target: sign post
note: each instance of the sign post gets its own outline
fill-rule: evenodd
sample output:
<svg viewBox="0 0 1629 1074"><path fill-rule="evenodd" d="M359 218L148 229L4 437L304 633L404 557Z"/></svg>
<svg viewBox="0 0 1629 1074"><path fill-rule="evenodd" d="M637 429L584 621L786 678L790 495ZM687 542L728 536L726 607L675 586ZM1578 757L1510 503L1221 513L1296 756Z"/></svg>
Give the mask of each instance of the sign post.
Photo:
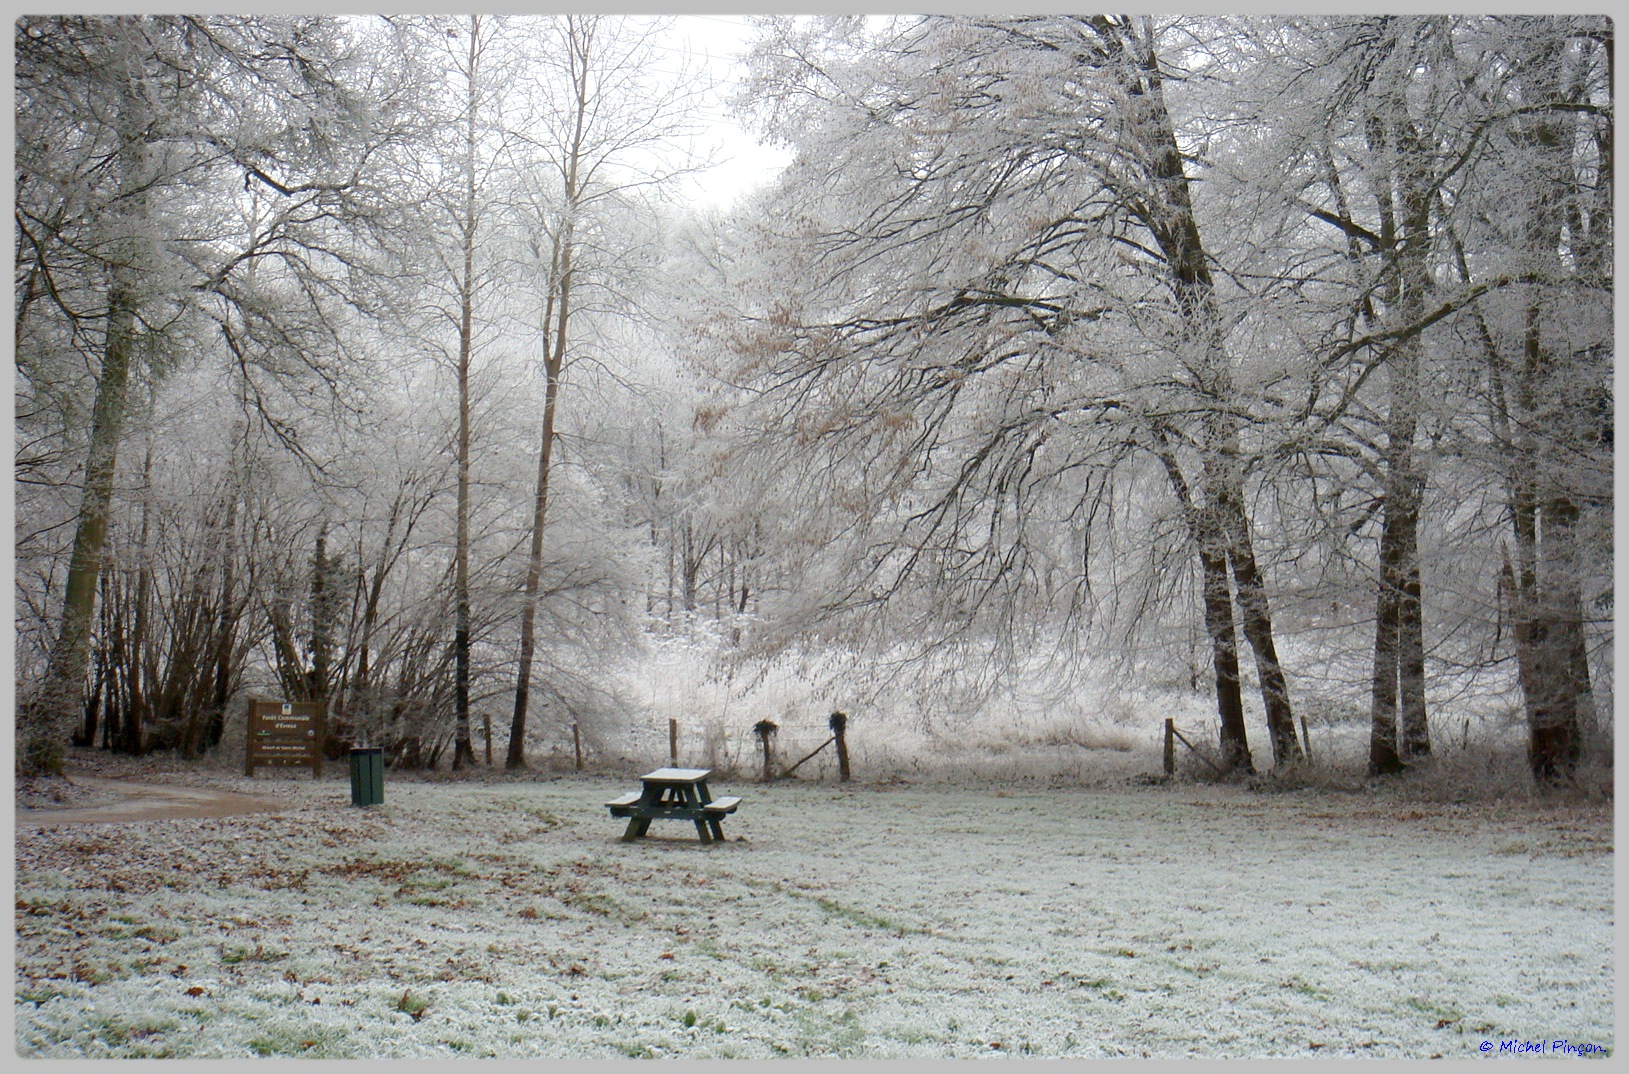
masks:
<svg viewBox="0 0 1629 1074"><path fill-rule="evenodd" d="M262 766L289 767L310 766L314 777L321 777L323 726L321 706L315 703L299 703L251 701L249 709L245 774L253 777L255 768Z"/></svg>

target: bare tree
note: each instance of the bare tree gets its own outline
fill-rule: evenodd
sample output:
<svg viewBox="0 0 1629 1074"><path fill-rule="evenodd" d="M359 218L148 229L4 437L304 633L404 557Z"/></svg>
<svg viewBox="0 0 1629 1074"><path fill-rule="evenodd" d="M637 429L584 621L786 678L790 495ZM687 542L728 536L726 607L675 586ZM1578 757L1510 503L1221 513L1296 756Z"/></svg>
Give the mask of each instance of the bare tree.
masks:
<svg viewBox="0 0 1629 1074"><path fill-rule="evenodd" d="M501 129L493 137L493 124L501 124L501 83L516 72L499 53L501 27L496 17L471 14L444 32L447 49L456 80L458 144L454 152L456 185L444 207L455 232L457 255L449 266L452 293L456 303L457 337L456 372L458 408L456 442L457 476L454 553L454 685L455 741L452 765L455 770L474 762L470 731L471 619L470 564L471 429L471 361L476 342L476 311L491 283L491 270L477 264L490 259L490 215L502 210L493 190L493 173L503 158ZM441 40L440 22L433 20L432 37Z"/></svg>
<svg viewBox="0 0 1629 1074"><path fill-rule="evenodd" d="M863 502L871 520L857 527L875 550L835 573L858 582L828 607L868 607L903 594L907 576L929 586L968 584L968 608L1002 609L992 643L1013 638L1038 576L1060 560L1049 499L1077 526L1138 457L1159 463L1182 510L1202 581L1202 614L1211 643L1223 747L1230 767L1249 768L1235 634L1241 626L1253 653L1277 763L1299 759L1286 683L1274 642L1266 581L1255 555L1246 495L1248 398L1235 388L1224 318L1164 88L1157 24L1144 18L905 19L869 31L859 19L806 26L782 19L755 56L763 111L774 131L800 147L772 225L778 262L767 267L766 308L734 344L757 418L773 437L797 429L797 451L819 442L844 501ZM894 501L920 505L896 514Z"/></svg>
<svg viewBox="0 0 1629 1074"><path fill-rule="evenodd" d="M1535 765L1554 775L1577 742L1573 716L1562 717L1559 754L1544 744L1545 710L1572 712L1589 691L1581 588L1596 569L1573 539L1573 523L1605 503L1600 416L1604 395L1601 300L1609 280L1598 255L1611 244L1603 182L1609 171L1610 117L1603 109L1603 28L1596 20L1420 17L1364 17L1301 21L1306 51L1268 107L1292 151L1277 163L1293 202L1345 252L1345 313L1333 302L1324 313L1331 326L1303 414L1308 428L1285 444L1358 464L1360 481L1374 489L1369 509L1348 522L1354 534L1378 517L1377 587L1371 705L1370 771L1395 772L1430 751L1420 545L1428 468L1496 475L1508 488L1505 509L1518 553L1500 582L1533 731ZM1546 621L1561 623L1562 646L1539 658L1533 638L1549 634ZM1548 588L1541 573L1555 584L1558 602L1542 613L1531 600ZM1557 558L1549 571L1536 567L1548 538ZM1490 609L1481 631L1497 640L1502 626ZM1548 689L1540 665L1573 685ZM1470 554L1497 562L1500 550L1483 543ZM1299 143L1294 134L1307 117L1317 131ZM1546 526L1541 504L1552 495L1556 515ZM1468 393L1455 385L1482 378L1486 389ZM1296 107L1310 96L1323 108ZM1504 311L1525 309L1519 324Z"/></svg>
<svg viewBox="0 0 1629 1074"><path fill-rule="evenodd" d="M1505 461L1515 563L1507 558L1503 573L1529 727L1531 769L1540 784L1565 781L1579 762L1593 704L1588 658L1586 586L1611 594L1601 562L1605 516L1611 502L1611 374L1612 114L1609 106L1612 28L1600 19L1531 19L1500 22L1509 37L1493 48L1494 108L1502 164L1519 185L1494 188L1506 195L1500 212L1488 214L1514 255L1508 268L1519 281L1520 321L1513 324L1489 310L1482 319L1491 412L1497 447ZM1476 273L1468 258L1461 269Z"/></svg>
<svg viewBox="0 0 1629 1074"><path fill-rule="evenodd" d="M20 19L16 28L19 91L32 119L19 133L18 275L22 280L17 338L23 367L44 372L41 351L64 339L94 356L95 396L62 610L44 673L26 690L19 721L21 771L58 769L67 730L81 719L90 637L133 374L205 350L238 366L247 383L311 378L335 390L346 350L332 330L336 275L366 276L363 242L345 227L379 205L367 177L376 147L393 137L391 101L377 96L372 109L357 107L355 52L337 20L317 18L66 17ZM274 204L244 229L244 207L263 192ZM276 414L260 414L292 449L298 446Z"/></svg>
<svg viewBox="0 0 1629 1074"><path fill-rule="evenodd" d="M50 22L24 19L17 24L20 95L38 107L76 108L79 87L90 87L89 98L103 106L110 120L100 143L112 153L111 187L101 192L120 215L105 219L95 254L106 271L99 367L84 480L60 621L44 676L19 709L18 729L24 736L16 758L21 773L60 772L64 739L83 705L90 637L127 402L127 387L137 345L138 311L153 289L143 269L152 262L152 190L165 177L153 156L161 121L145 88L160 86L161 49L174 46L175 27L141 20L86 20L76 23L74 35L53 36L61 28ZM50 220L19 209L19 240L32 264L33 279L50 279L52 236L43 233ZM45 170L49 165L23 152L19 168Z"/></svg>
<svg viewBox="0 0 1629 1074"><path fill-rule="evenodd" d="M557 440L556 424L562 380L584 335L582 325L596 314L615 310L606 300L618 298L610 271L619 259L608 218L620 207L684 169L662 160L656 150L672 148L686 132L699 89L679 78L667 86L650 78L663 26L604 16L570 15L552 18L538 43L552 62L541 83L535 130L519 137L534 159L537 195L527 219L541 284L542 309L539 327L544 397L520 627L518 667L506 767L525 768L525 743L542 578L544 539Z"/></svg>

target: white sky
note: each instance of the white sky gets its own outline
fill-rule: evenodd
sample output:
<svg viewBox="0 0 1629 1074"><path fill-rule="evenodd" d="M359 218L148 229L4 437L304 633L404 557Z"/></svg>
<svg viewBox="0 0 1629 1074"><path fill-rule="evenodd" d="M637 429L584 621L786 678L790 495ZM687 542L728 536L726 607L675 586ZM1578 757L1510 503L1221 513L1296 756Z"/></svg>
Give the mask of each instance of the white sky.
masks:
<svg viewBox="0 0 1629 1074"><path fill-rule="evenodd" d="M788 150L762 145L730 115L726 99L734 89L730 84L745 72L737 57L746 50L753 34L745 15L678 16L672 36L675 49L706 58L715 75L723 81L718 102L709 114L709 128L702 140L702 150L712 150L718 162L708 170L683 179L687 201L724 209L743 195L769 182L790 159Z"/></svg>

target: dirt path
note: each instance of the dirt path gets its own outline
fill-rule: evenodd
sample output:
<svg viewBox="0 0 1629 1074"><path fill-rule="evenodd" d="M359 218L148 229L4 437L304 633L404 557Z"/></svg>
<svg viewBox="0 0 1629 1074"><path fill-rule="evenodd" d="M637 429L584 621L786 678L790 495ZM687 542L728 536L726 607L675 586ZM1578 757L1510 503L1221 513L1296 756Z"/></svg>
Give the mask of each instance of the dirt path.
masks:
<svg viewBox="0 0 1629 1074"><path fill-rule="evenodd" d="M128 822L195 817L218 817L249 813L276 811L287 807L286 803L204 788L149 784L76 775L72 782L78 787L111 800L92 805L69 807L16 808L15 824L18 829L34 829L71 824Z"/></svg>

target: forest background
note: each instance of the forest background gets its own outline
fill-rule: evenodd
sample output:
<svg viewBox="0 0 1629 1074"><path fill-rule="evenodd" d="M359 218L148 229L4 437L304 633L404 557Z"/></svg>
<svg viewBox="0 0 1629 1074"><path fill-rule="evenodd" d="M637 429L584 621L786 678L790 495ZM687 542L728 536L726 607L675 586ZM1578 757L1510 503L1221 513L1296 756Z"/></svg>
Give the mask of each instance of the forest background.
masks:
<svg viewBox="0 0 1629 1074"><path fill-rule="evenodd" d="M666 20L601 16L59 16L15 21L15 547L18 773L59 771L68 744L198 757L218 748L252 696L316 702L328 711L327 751L379 743L398 767L477 765L476 740L519 769L585 735L591 752L620 753L639 728L680 715L722 737L842 709L880 736L1118 723L1149 736L1171 712L1201 718L1217 770L1304 769L1309 725L1361 730L1360 771L1399 773L1473 737L1519 749L1539 787L1610 762L1612 737L1612 24L1601 16L764 16L734 85L684 65ZM725 207L686 201L697 136L724 106L790 159L773 182ZM711 712L664 712L676 675Z"/></svg>

